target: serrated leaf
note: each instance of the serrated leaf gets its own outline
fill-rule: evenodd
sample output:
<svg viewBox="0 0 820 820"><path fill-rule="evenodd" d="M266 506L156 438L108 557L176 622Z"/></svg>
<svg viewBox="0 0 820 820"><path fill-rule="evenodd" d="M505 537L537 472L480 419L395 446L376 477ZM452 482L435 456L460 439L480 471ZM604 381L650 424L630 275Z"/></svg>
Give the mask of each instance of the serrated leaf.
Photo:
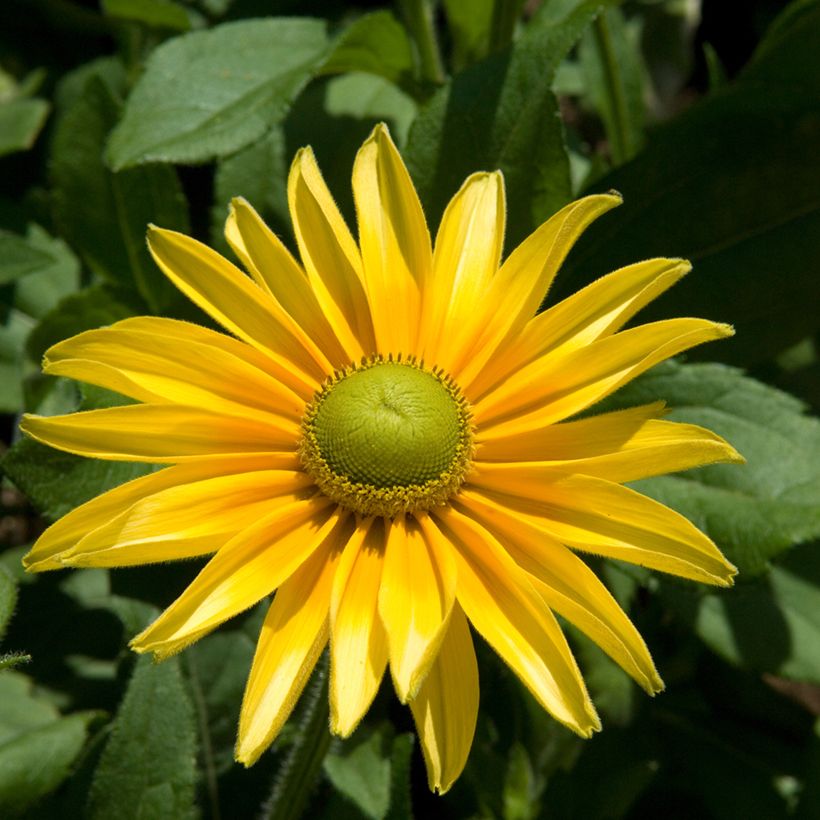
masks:
<svg viewBox="0 0 820 820"><path fill-rule="evenodd" d="M65 778L85 743L88 725L95 717L95 713L79 713L62 718L52 705L32 694L32 682L27 676L7 670L0 673L0 814L17 814L56 788Z"/></svg>
<svg viewBox="0 0 820 820"><path fill-rule="evenodd" d="M287 176L292 156L298 148L309 144L313 147L323 174L345 215L352 220L354 216L350 182L353 156L377 122L387 122L398 145L403 144L416 110L414 100L386 79L370 74L354 72L317 81L307 88L295 103L283 126L274 128L254 144L218 163L216 173L214 207L212 211L212 240L216 246L226 248L222 233L230 198L242 195L251 202L277 234L288 236L291 232L287 200Z"/></svg>
<svg viewBox="0 0 820 820"><path fill-rule="evenodd" d="M381 76L410 91L415 87L413 52L410 41L404 28L389 11L381 10L364 15L353 22L339 35L321 69L323 73L367 72Z"/></svg>
<svg viewBox="0 0 820 820"><path fill-rule="evenodd" d="M328 44L323 21L306 18L275 18L224 23L208 31L189 33L164 43L151 54L144 72L127 101L123 119L111 135L106 156L115 171L152 161L196 163L231 154L256 140L284 117L291 103L326 57Z"/></svg>
<svg viewBox="0 0 820 820"><path fill-rule="evenodd" d="M99 76L91 76L81 95L59 120L55 131L51 169L54 188L55 215L64 237L72 243L92 270L105 279L137 290L147 305L155 312L166 310L177 294L151 259L145 240L147 226L152 221L166 228L182 231L188 230L187 204L174 170L165 166L153 166L113 173L102 163L102 151L109 132L118 119L119 106L104 81Z"/></svg>
<svg viewBox="0 0 820 820"><path fill-rule="evenodd" d="M183 818L194 816L194 806L196 737L193 708L183 682L177 658L155 665L148 656L138 660L95 773L88 799L88 818L98 820L162 817Z"/></svg>
<svg viewBox="0 0 820 820"><path fill-rule="evenodd" d="M654 369L619 391L606 404L607 408L624 408L663 398L669 405L669 420L699 424L724 436L747 460L747 465L714 465L671 476L648 479L634 483L635 488L682 513L713 538L744 576L764 572L770 559L792 546L820 536L820 420L805 415L805 406L797 399L743 375L741 371L721 364L683 364L672 362Z"/></svg>
<svg viewBox="0 0 820 820"><path fill-rule="evenodd" d="M45 100L37 98L13 99L0 105L0 156L26 150L32 147L46 120L50 109L49 103Z"/></svg>
<svg viewBox="0 0 820 820"><path fill-rule="evenodd" d="M49 448L30 439L20 439L5 453L0 463L4 473L29 499L38 511L49 521L54 521L81 504L114 487L145 474L151 470L150 465L122 462L113 462L84 458Z"/></svg>
<svg viewBox="0 0 820 820"><path fill-rule="evenodd" d="M783 22L737 79L654 132L646 148L635 160L595 183L595 190L618 189L625 197L624 205L586 233L569 257L555 286L557 299L565 296L610 270L650 256L685 256L694 262L694 270L682 283L645 310L648 320L673 314L710 317L734 324L737 331L735 338L696 354L744 365L767 361L820 328L820 312L805 307L817 301L817 276L809 260L820 257L820 168L815 151L820 137L820 72L815 71L820 39L820 4L811 2L790 26Z"/></svg>
<svg viewBox="0 0 820 820"><path fill-rule="evenodd" d="M550 86L557 66L602 5L597 0L578 4L564 16L548 16L533 22L513 47L475 64L452 79L422 108L410 131L405 157L431 224L436 225L445 206L467 176L477 170L501 169L505 175L508 209L508 247L512 247L571 197L569 166L556 100Z"/></svg>

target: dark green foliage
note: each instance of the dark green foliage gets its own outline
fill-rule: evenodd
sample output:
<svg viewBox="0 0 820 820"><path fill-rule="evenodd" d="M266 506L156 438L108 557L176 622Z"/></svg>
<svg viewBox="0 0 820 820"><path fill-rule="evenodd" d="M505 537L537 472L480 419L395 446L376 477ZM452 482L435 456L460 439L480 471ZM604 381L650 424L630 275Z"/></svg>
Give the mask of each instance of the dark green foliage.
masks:
<svg viewBox="0 0 820 820"><path fill-rule="evenodd" d="M0 580L0 817L171 820L302 816L338 820L403 820L432 817L520 820L767 820L820 818L820 332L817 261L820 257L820 1L682 4L676 0L411 0L355 6L335 0L4 0L0 5L0 411L3 415ZM590 640L563 623L605 729L584 742L550 718L480 639L481 705L475 740L465 772L445 797L430 795L409 709L396 702L389 679L352 738L330 740L327 729L325 668L321 665L274 746L249 770L233 761L238 715L267 600L161 665L132 655L127 642L183 591L205 560L150 567L26 575L19 560L43 526L104 491L153 470L153 466L84 459L47 448L14 433L20 412L54 414L124 403L122 396L39 373L44 351L69 335L149 313L209 322L164 279L144 244L147 223L184 232L229 253L221 233L231 197L245 196L292 249L294 245L287 205L287 175L295 150L311 143L339 208L355 230L350 174L356 149L381 121L387 122L415 180L433 235L447 201L471 172L502 169L508 204L506 252L575 195L615 188L625 203L591 227L569 256L547 300L551 304L618 266L657 255L689 257L695 270L637 317L703 316L735 324L737 335L646 373L590 412L665 400L672 420L699 424L725 436L748 460L637 482L636 488L681 512L712 537L741 571L733 590L707 588L620 563L588 558L645 638L668 689L652 700Z"/></svg>

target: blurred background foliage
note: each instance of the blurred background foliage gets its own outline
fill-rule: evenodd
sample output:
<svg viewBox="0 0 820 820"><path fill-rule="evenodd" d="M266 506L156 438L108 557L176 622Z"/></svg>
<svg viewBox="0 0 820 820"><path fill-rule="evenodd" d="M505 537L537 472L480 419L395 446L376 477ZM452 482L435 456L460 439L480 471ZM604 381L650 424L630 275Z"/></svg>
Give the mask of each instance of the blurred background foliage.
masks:
<svg viewBox="0 0 820 820"><path fill-rule="evenodd" d="M399 0L393 5L309 0L6 0L0 6L0 411L3 415L0 604L0 817L229 818L259 817L410 818L763 818L820 818L820 421L818 258L820 253L820 1L722 3L718 0ZM465 774L445 798L429 795L409 715L385 685L365 724L347 742L329 741L314 724L310 691L270 753L248 771L231 761L237 715L262 613L255 609L163 665L134 659L126 641L178 593L199 568L197 562L118 571L90 570L26 577L19 558L44 525L95 494L144 472L144 466L83 460L16 439L16 418L22 410L52 413L106 405L112 396L39 374L39 359L49 344L80 331L146 312L209 322L165 282L149 258L143 238L148 222L189 232L227 252L221 232L229 198L242 194L292 244L285 194L287 167L296 148L311 143L343 212L353 221L349 178L355 149L378 121L387 121L410 167L432 226L466 174L479 169L503 169L509 201L508 248L576 194L616 188L626 203L588 231L569 258L549 299L565 295L622 264L655 255L690 257L696 267L686 280L645 310L645 318L693 315L734 323L736 337L654 370L607 401L615 408L666 398L675 419L699 422L726 436L749 459L746 468L720 465L641 482L641 490L682 511L712 536L742 572L734 590L716 592L607 561L596 566L645 636L669 688L650 700L595 646L574 631L570 635L606 728L584 742L550 719L484 646L480 652L482 700L476 740ZM312 737L327 754L296 774Z"/></svg>

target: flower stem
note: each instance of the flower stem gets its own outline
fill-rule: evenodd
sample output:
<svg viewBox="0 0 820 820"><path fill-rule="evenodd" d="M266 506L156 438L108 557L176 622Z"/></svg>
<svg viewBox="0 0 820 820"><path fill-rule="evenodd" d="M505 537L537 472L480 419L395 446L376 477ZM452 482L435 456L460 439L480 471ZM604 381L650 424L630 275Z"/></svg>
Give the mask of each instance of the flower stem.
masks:
<svg viewBox="0 0 820 820"><path fill-rule="evenodd" d="M600 56L608 96L611 104L612 128L608 135L612 160L615 166L623 164L628 157L629 145L629 113L622 82L621 74L614 48L605 9L596 17L593 28L595 40Z"/></svg>
<svg viewBox="0 0 820 820"><path fill-rule="evenodd" d="M300 726L294 743L276 776L271 794L260 815L263 820L299 820L303 813L318 776L331 740L329 729L328 670L326 652L317 666L305 697Z"/></svg>
<svg viewBox="0 0 820 820"><path fill-rule="evenodd" d="M427 0L398 0L398 4L407 25L415 41L418 50L422 79L437 85L443 83L444 79L443 65L435 30L431 3Z"/></svg>

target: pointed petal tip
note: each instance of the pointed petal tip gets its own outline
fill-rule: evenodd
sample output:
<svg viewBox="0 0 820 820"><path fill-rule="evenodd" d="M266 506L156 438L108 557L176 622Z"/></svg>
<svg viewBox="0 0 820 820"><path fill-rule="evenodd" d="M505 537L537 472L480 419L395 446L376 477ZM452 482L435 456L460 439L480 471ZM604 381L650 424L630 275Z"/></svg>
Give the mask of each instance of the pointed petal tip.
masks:
<svg viewBox="0 0 820 820"><path fill-rule="evenodd" d="M236 762L240 763L243 767L247 769L251 767L256 763L263 753L268 747L267 745L255 748L250 747L239 738L234 749L234 758Z"/></svg>
<svg viewBox="0 0 820 820"><path fill-rule="evenodd" d="M343 721L339 715L335 713L331 706L330 729L331 734L342 739L347 739L352 735L358 724L358 720L354 723L347 721Z"/></svg>
<svg viewBox="0 0 820 820"><path fill-rule="evenodd" d="M618 190L614 189L609 189L605 194L618 200L619 200L619 204L623 202L624 198L622 194Z"/></svg>

